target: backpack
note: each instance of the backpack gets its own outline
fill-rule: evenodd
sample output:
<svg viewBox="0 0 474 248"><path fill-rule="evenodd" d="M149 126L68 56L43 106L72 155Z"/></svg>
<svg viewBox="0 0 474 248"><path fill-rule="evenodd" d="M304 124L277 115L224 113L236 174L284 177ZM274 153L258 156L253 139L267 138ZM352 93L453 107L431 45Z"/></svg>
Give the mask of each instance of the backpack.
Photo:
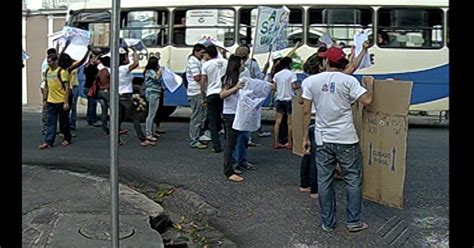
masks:
<svg viewBox="0 0 474 248"><path fill-rule="evenodd" d="M60 75L61 75L62 70L64 70L63 68L59 67L59 69L57 73L57 77L63 87L64 90L65 86L65 82L62 79ZM44 78L46 82L47 85L47 75L50 69L49 65L44 74Z"/></svg>

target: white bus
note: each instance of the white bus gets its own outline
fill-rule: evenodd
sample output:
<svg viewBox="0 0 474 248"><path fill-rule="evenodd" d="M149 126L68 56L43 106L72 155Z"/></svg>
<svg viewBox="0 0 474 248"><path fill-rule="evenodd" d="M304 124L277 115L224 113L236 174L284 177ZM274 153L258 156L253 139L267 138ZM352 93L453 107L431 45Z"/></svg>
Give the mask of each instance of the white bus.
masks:
<svg viewBox="0 0 474 248"><path fill-rule="evenodd" d="M227 49L233 52L238 45L245 44L251 45L257 18L257 5L279 7L284 5L291 9L288 34L290 47L299 41L303 44L297 53L304 60L314 52L320 44L319 39L326 31L336 40L337 44L345 46L348 53L354 34L363 30L369 33L372 44L369 51L374 63L373 67L357 71L356 76L369 74L378 79L390 78L414 81L410 110L419 111L449 111L449 39L448 21L449 5L447 0L334 0L330 1L314 0L296 0L291 2L278 0L227 0L222 2L213 0L178 0L169 2L152 0L121 0L121 37L142 39L148 50L140 54L140 69L145 66L147 58L157 52L161 54L161 64L170 68L178 74L184 74L187 57L191 53L191 48L202 35L210 35L222 42ZM111 10L110 2L91 0L83 3L76 3L69 6L67 25L78 27L92 31L95 46L109 47L109 37ZM174 93L165 92L164 104L170 106L187 105L184 85ZM254 56L262 67L267 54ZM384 44L373 43L380 34L387 40ZM137 69L137 76L142 76L141 71ZM304 74L300 71L299 78L303 78Z"/></svg>

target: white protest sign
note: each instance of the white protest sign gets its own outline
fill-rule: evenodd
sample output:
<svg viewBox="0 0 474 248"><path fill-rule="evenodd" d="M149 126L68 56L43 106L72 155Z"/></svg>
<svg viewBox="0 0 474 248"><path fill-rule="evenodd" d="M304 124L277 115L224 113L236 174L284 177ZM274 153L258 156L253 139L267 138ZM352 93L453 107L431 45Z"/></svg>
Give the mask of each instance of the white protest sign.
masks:
<svg viewBox="0 0 474 248"><path fill-rule="evenodd" d="M165 67L161 67L162 78L166 88L172 93L173 93L181 86L183 81L182 77L176 74L169 69Z"/></svg>
<svg viewBox="0 0 474 248"><path fill-rule="evenodd" d="M333 42L332 39L328 33L324 33L320 40L323 43L325 43L327 48L329 48L333 46Z"/></svg>
<svg viewBox="0 0 474 248"><path fill-rule="evenodd" d="M144 50L146 49L144 45L142 40L138 39L127 38L123 39L125 43L128 47L131 47L137 50L138 51Z"/></svg>
<svg viewBox="0 0 474 248"><path fill-rule="evenodd" d="M362 31L354 36L355 54L354 56L356 57L362 52L363 48L363 43L368 40L368 35ZM358 69L362 69L371 67L372 65L371 60L370 62L370 57L368 53L366 53L362 59L362 60L358 68Z"/></svg>
<svg viewBox="0 0 474 248"><path fill-rule="evenodd" d="M243 89L239 90L239 100L237 104L236 112L232 128L236 130L243 131L255 131L260 128L261 108L262 104L270 93L272 89L272 85L268 81L253 79L246 77L244 77L241 79L245 81L245 85Z"/></svg>
<svg viewBox="0 0 474 248"><path fill-rule="evenodd" d="M289 19L290 10L284 6L281 8L273 8L260 6L258 9L258 15L256 32L254 46L254 54L265 53L269 52L278 51L288 47L287 30Z"/></svg>
<svg viewBox="0 0 474 248"><path fill-rule="evenodd" d="M81 60L88 51L88 46L90 42L91 33L88 31L76 28L65 26L62 31L62 37L61 37L63 41L69 41L69 45L64 52L68 54L72 59L77 60Z"/></svg>

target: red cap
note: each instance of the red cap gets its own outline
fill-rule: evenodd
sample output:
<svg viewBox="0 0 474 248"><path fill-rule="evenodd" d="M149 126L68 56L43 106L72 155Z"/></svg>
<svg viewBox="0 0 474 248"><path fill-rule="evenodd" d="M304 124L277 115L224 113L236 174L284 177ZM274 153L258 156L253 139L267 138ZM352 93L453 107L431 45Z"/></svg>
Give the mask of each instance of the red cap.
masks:
<svg viewBox="0 0 474 248"><path fill-rule="evenodd" d="M345 57L345 54L342 48L338 48L333 46L324 52L320 52L318 55L323 58L327 58L328 60L333 62L335 63L339 63L339 60Z"/></svg>

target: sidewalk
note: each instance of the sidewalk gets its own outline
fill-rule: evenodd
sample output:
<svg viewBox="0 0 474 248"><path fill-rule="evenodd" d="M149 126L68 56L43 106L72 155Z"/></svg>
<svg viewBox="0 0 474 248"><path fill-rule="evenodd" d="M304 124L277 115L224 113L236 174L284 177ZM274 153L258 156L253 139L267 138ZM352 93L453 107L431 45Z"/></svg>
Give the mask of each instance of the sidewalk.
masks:
<svg viewBox="0 0 474 248"><path fill-rule="evenodd" d="M22 165L22 215L23 247L111 247L111 225L110 180L84 174L48 169L37 166L30 166ZM163 241L159 233L151 228L149 222L149 216L156 216L163 212L163 208L158 204L121 183L120 188L120 247L164 247Z"/></svg>

